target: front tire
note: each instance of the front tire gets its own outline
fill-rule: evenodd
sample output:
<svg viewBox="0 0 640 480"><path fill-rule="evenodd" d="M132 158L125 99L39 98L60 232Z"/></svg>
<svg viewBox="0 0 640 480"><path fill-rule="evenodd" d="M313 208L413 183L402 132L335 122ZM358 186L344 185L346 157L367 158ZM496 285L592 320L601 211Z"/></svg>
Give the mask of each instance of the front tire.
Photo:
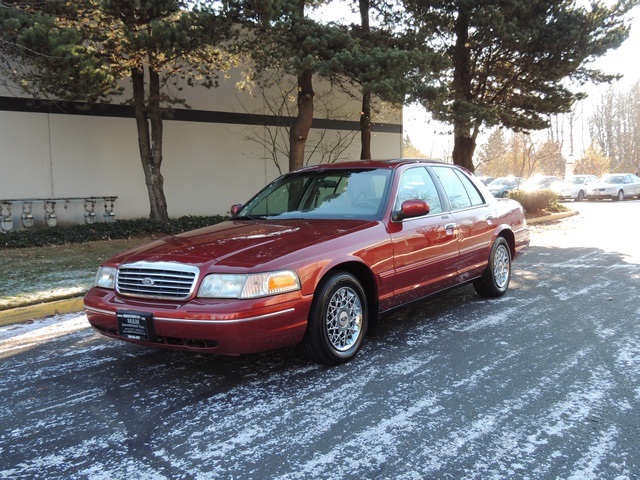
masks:
<svg viewBox="0 0 640 480"><path fill-rule="evenodd" d="M507 290L510 282L511 272L511 252L508 244L504 237L499 237L492 246L488 264L482 276L473 282L474 288L479 295L492 298L501 297Z"/></svg>
<svg viewBox="0 0 640 480"><path fill-rule="evenodd" d="M619 191L615 199L617 201L623 201L625 199L624 192L623 190L619 190Z"/></svg>
<svg viewBox="0 0 640 480"><path fill-rule="evenodd" d="M351 274L344 272L337 272L321 282L315 294L309 316L307 329L303 343L305 353L313 360L326 365L335 365L347 362L355 357L360 349L366 335L369 314L366 295L359 281Z"/></svg>

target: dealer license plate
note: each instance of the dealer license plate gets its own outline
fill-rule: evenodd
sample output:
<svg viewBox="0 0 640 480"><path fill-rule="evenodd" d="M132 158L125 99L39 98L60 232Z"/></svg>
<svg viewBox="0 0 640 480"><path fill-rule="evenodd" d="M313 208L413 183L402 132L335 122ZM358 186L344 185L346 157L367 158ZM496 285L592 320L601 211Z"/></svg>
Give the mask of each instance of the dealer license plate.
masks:
<svg viewBox="0 0 640 480"><path fill-rule="evenodd" d="M150 341L155 340L155 333L153 329L153 319L151 313L147 313L124 311L118 311L116 314L120 335L126 338L142 341Z"/></svg>

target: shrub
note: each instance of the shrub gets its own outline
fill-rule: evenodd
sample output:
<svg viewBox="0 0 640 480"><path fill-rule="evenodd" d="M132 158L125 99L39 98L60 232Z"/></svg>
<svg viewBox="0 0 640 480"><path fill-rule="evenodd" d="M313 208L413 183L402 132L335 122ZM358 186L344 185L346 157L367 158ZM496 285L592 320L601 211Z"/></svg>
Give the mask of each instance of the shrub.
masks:
<svg viewBox="0 0 640 480"><path fill-rule="evenodd" d="M567 208L559 204L557 194L551 190L547 189L533 191L513 190L509 192L508 197L517 201L522 205L526 213L558 212L565 211Z"/></svg>
<svg viewBox="0 0 640 480"><path fill-rule="evenodd" d="M33 247L79 243L102 240L120 239L158 234L163 235L171 235L215 224L227 219L227 217L217 215L204 217L186 216L171 220L166 223L147 219L127 220L117 220L112 223L96 223L92 225L75 225L42 230L33 230L14 231L0 236L0 247L9 248L18 248Z"/></svg>

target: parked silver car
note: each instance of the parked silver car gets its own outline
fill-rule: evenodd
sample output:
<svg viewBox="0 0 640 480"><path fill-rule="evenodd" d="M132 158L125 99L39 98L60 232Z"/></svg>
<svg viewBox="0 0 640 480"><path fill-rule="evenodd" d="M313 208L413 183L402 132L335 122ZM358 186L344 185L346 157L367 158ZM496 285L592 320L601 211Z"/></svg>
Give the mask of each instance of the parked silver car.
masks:
<svg viewBox="0 0 640 480"><path fill-rule="evenodd" d="M599 180L597 176L591 175L574 175L565 179L565 181L555 186L553 190L557 192L559 200L567 200L571 199L575 201L580 201L584 200L586 193L588 187L598 182Z"/></svg>
<svg viewBox="0 0 640 480"><path fill-rule="evenodd" d="M634 174L626 173L621 173L617 174L609 174L602 177L599 182L591 185L587 188L586 197L588 200L609 199L621 201L627 198L636 197L640 198L640 178Z"/></svg>

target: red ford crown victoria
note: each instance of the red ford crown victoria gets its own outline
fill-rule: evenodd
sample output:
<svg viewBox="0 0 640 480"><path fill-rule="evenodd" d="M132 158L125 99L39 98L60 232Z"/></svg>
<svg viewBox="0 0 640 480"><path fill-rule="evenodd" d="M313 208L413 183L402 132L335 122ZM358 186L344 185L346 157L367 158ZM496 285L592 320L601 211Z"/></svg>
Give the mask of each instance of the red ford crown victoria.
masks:
<svg viewBox="0 0 640 480"><path fill-rule="evenodd" d="M493 298L503 295L509 286L512 260L529 247L529 233L521 205L512 200L495 199L483 184L456 166L430 161L398 160L390 161L362 161L309 167L283 176L273 181L243 206L232 207L233 218L213 226L170 237L120 254L100 265L94 286L83 299L89 323L104 335L149 346L233 355L257 352L302 343L306 353L319 363L336 364L351 360L360 349L369 325L381 314L446 289L472 282L478 294Z"/></svg>

